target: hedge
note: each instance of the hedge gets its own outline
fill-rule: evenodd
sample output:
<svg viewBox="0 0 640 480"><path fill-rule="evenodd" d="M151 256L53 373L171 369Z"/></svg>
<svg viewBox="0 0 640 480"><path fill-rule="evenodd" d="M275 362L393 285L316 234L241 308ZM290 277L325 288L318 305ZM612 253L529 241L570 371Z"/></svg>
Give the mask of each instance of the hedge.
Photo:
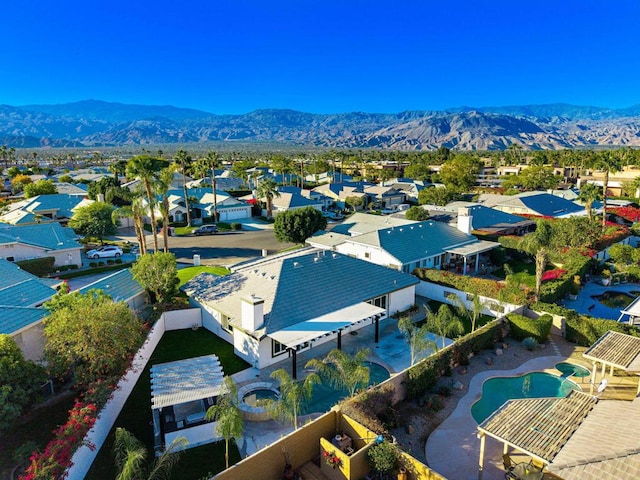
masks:
<svg viewBox="0 0 640 480"><path fill-rule="evenodd" d="M579 314L573 310L554 304L550 304L538 302L531 305L529 308L538 312L546 312L565 317L565 339L580 346L590 347L603 335L610 330L638 337L640 337L640 329L628 324L617 322L609 319L597 318L586 315Z"/></svg>
<svg viewBox="0 0 640 480"><path fill-rule="evenodd" d="M44 276L50 274L54 269L55 257L43 257L34 259L16 262L17 265L25 271L37 276Z"/></svg>
<svg viewBox="0 0 640 480"><path fill-rule="evenodd" d="M521 341L528 337L534 337L538 343L543 343L548 337L550 333L553 321L552 316L547 314L535 319L531 319L522 315L512 313L507 315L507 319L509 320L511 337L516 340Z"/></svg>
<svg viewBox="0 0 640 480"><path fill-rule="evenodd" d="M503 324L502 320L496 319L473 332L466 335L456 340L456 342L425 359L410 368L407 373L407 397L411 399L419 398L434 387L439 377L450 375L452 366L458 364L467 364L470 353L477 354L486 349L492 349L495 343L503 338L502 328Z"/></svg>

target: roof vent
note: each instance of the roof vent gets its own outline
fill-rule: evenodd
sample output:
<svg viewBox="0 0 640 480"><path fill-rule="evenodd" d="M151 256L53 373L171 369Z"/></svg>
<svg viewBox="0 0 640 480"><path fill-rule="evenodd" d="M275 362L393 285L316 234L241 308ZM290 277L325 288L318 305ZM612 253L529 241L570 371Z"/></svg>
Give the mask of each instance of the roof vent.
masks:
<svg viewBox="0 0 640 480"><path fill-rule="evenodd" d="M412 231L414 227L412 226L410 226L410 228Z"/></svg>
<svg viewBox="0 0 640 480"><path fill-rule="evenodd" d="M317 263L320 259L319 257L314 257L314 263Z"/></svg>
<svg viewBox="0 0 640 480"><path fill-rule="evenodd" d="M403 232L403 228L399 228L399 231L402 232Z"/></svg>
<svg viewBox="0 0 640 480"><path fill-rule="evenodd" d="M295 268L297 268L301 266L302 265L298 262L297 261L293 262L294 269Z"/></svg>
<svg viewBox="0 0 640 480"><path fill-rule="evenodd" d="M338 254L337 253L333 253L332 256L334 259L338 257Z"/></svg>

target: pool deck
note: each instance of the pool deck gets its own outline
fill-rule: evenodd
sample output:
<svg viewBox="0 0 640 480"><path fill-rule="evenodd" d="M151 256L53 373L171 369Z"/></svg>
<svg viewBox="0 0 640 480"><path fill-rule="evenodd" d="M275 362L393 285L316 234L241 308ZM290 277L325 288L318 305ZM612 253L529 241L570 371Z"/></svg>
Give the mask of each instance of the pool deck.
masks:
<svg viewBox="0 0 640 480"><path fill-rule="evenodd" d="M556 363L567 360L567 356L557 355L534 358L514 369L508 370L491 370L478 373L470 380L467 394L461 398L452 414L430 435L425 447L425 454L429 467L449 479L462 480L477 480L478 476L479 449L480 443L477 437L477 424L471 414L471 405L480 398L483 382L489 378L497 376L515 376L534 371L550 371L557 372L554 367ZM504 471L502 463L502 444L487 436L485 451L485 463L484 480L504 479Z"/></svg>

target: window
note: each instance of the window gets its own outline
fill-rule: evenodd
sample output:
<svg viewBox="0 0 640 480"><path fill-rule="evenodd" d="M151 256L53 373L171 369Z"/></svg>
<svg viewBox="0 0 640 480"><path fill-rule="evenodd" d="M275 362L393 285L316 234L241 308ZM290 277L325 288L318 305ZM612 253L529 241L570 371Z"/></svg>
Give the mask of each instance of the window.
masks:
<svg viewBox="0 0 640 480"><path fill-rule="evenodd" d="M272 357L275 357L281 355L285 353L287 349L286 345L280 343L275 340L272 339Z"/></svg>
<svg viewBox="0 0 640 480"><path fill-rule="evenodd" d="M229 317L222 313L220 319L222 328L226 331L231 333L233 329L231 325L229 325Z"/></svg>
<svg viewBox="0 0 640 480"><path fill-rule="evenodd" d="M384 296L377 297L367 302L368 303L386 310L387 308L387 295L382 295Z"/></svg>
<svg viewBox="0 0 640 480"><path fill-rule="evenodd" d="M434 266L439 266L441 263L441 257L439 256L435 256L433 260Z"/></svg>

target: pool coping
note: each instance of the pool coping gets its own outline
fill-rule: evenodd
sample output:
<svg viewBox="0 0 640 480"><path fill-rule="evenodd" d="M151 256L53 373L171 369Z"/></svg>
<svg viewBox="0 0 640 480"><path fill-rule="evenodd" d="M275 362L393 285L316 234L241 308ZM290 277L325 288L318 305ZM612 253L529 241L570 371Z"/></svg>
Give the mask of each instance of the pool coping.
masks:
<svg viewBox="0 0 640 480"><path fill-rule="evenodd" d="M460 480L476 480L478 476L479 444L477 437L477 424L471 414L471 406L480 398L483 384L485 380L498 376L515 376L534 371L547 371L555 370L555 364L564 361L568 361L569 357L561 355L554 355L535 358L528 361L513 369L507 370L490 370L477 373L471 379L467 388L467 393L459 400L455 409L429 437L425 446L425 457L429 466L445 477ZM488 437L485 449L485 461L484 480L504 479L504 471L502 467L502 444Z"/></svg>

